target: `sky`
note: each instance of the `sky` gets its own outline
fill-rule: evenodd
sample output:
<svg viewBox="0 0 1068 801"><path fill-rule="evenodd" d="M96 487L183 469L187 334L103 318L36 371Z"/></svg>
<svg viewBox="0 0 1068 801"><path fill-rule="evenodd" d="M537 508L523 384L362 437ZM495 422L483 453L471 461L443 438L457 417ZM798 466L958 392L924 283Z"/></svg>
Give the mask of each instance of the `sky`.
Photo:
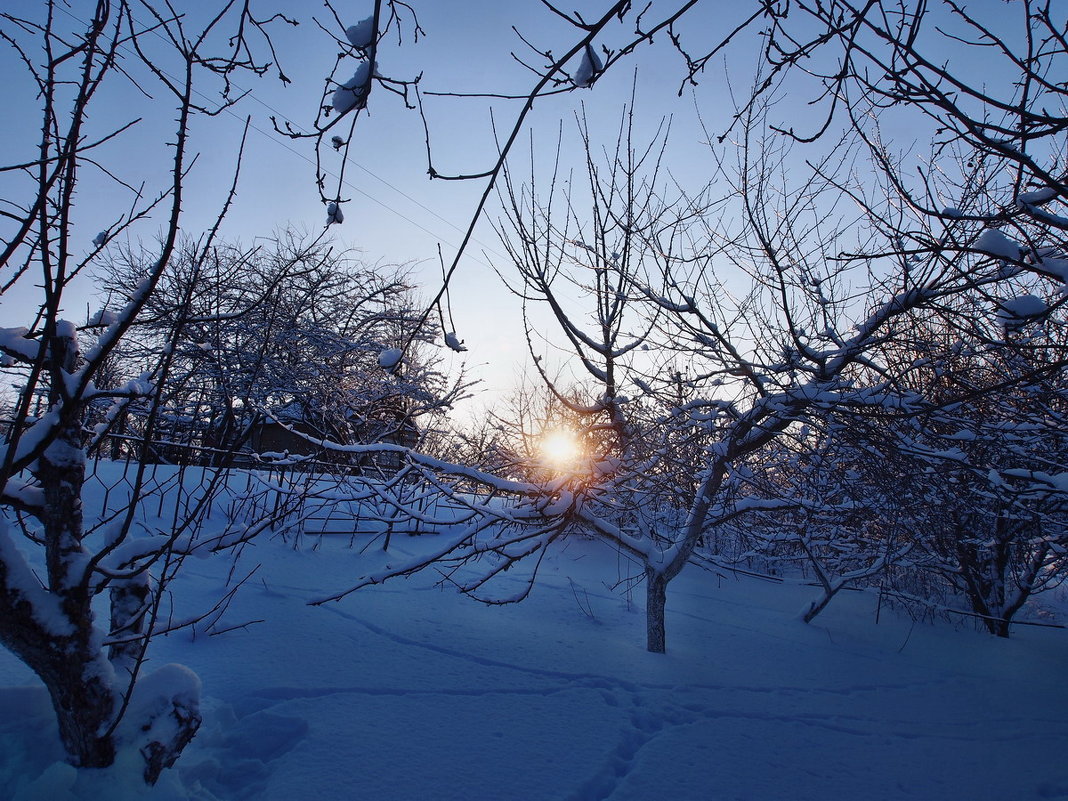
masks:
<svg viewBox="0 0 1068 801"><path fill-rule="evenodd" d="M343 193L346 219L335 236L362 250L368 260L415 264L415 275L428 298L439 289L441 276L438 249L450 264L486 183L484 179L462 182L428 180L423 122L394 96L379 92L356 127ZM528 56L512 25L533 41L557 52L570 48L578 35L536 2L427 3L417 8L426 37L400 46L390 37L378 56L380 72L402 79L421 74L423 91L524 93L533 83L533 75L512 58L512 52ZM490 405L512 385L529 360L517 300L504 287L492 270L510 271L507 257L490 223L501 218L498 205L491 201L449 289L456 334L470 350L462 357L487 392L472 407ZM478 173L490 168L496 153L492 127L507 131L520 107L516 101L426 97L435 168L444 173ZM313 229L325 217L311 179L309 142L283 142L275 135L259 133L255 146L271 163L271 169L250 170L244 186L260 205L244 211L255 220L297 219ZM574 112L583 104L592 122L611 136L629 96L634 73L628 63L607 74L593 89L539 100L512 162L521 163L532 142L541 167L552 158L560 122L574 143ZM323 33L310 27L292 32L293 44L281 48L309 58L285 66L295 84L283 90L273 85L253 95L262 115L280 113L297 124L313 116L322 79L332 64L335 50L325 45ZM675 90L681 76L678 60L659 46L657 56L634 59L641 67L637 95L643 113L639 129L653 131L665 114L685 117L687 133L677 143L679 151L699 149L693 97L677 97ZM352 19L361 19L370 5L353 9ZM587 13L605 3L579 3Z"/></svg>
<svg viewBox="0 0 1068 801"><path fill-rule="evenodd" d="M237 78L237 88L250 93L233 112L195 123L193 148L199 155L188 182L185 229L194 236L210 225L232 177L244 115L252 115L237 197L223 234L247 242L289 225L318 233L327 217L315 186L313 142L287 139L273 131L271 116L309 130L338 49L313 19L339 36L338 24L319 6L284 2L260 6L297 16L301 26L275 28L279 64L292 81L287 87L272 76ZM440 288L439 244L445 260L451 262L486 181L429 181L423 125L417 112L405 108L399 98L377 88L356 127L342 193L346 221L332 232L339 245L358 249L366 261L411 265L412 275L428 299ZM511 27L538 45L559 53L571 47L580 34L534 0L513 3L473 0L468 2L415 4L424 35L413 44L410 19L405 19L402 44L391 35L378 51L379 72L404 80L422 74L422 91L523 93L532 85L535 76L512 57L513 52L540 64ZM629 98L637 67L638 128L653 131L664 115L675 115L678 151L693 153L699 145L693 96L675 94L682 75L679 58L660 42L604 76L593 88L538 101L522 141L524 152L533 144L539 165L551 159L560 122L573 142L574 113L583 104L591 122L611 135ZM475 405L486 405L513 382L527 358L518 301L503 287L491 268L508 272L507 259L490 223L501 216L492 202L457 272L450 294L456 332L470 350L462 357L489 395ZM149 99L126 83L107 87L90 121L102 129L141 117L143 121L99 151L102 161L132 186L159 187L166 179L173 112L169 99L153 89ZM515 101L425 97L436 168L442 173L476 173L491 167L495 152L493 126L508 130L519 107ZM95 234L114 222L129 206L129 195L89 169L82 173L76 230L83 230L87 250ZM5 152L31 156L39 124L36 114L15 114L0 136ZM79 321L96 303L89 281L67 301L68 312ZM722 119L722 76L714 77L702 103L703 114ZM17 81L8 90L8 108L35 108L31 86ZM337 4L347 25L371 14L371 2ZM0 312L10 323L26 308L26 298L15 294L0 304ZM88 19L91 3L74 3L66 14L72 24ZM7 50L0 57L4 74L15 77L25 74ZM13 11L31 16L40 12L41 3L16 0ZM139 236L149 240L163 223L162 215L139 228ZM608 4L583 1L574 7L592 17ZM329 152L323 165L336 176L341 157ZM346 78L357 62L349 57L337 74ZM18 194L11 183L0 183L5 193Z"/></svg>
<svg viewBox="0 0 1068 801"><path fill-rule="evenodd" d="M296 16L300 27L276 26L275 46L290 85L271 76L238 78L236 88L250 93L234 111L195 122L193 150L199 154L188 181L185 230L196 236L212 223L231 180L245 115L250 125L236 201L222 233L247 243L290 225L317 234L327 217L315 183L313 141L291 140L275 132L271 117L308 131L339 50L325 31L341 37L338 23L319 5L280 0L258 6ZM424 35L413 43L411 19L404 19L400 44L393 33L380 45L379 73L399 80L420 76L436 169L443 173L478 173L491 167L495 155L494 130L508 131L519 108L516 101L432 96L432 91L526 93L536 79L513 55L541 64L515 31L539 47L561 53L571 48L581 35L535 0L503 3L492 0L414 3ZM429 181L423 124L418 113L405 108L400 98L377 87L356 126L341 193L346 221L332 232L339 246L357 249L368 262L407 265L424 298L432 297L440 287L439 247L446 264L451 262L486 181ZM562 123L566 157L576 157L575 112L583 108L596 136L612 137L633 89L638 110L637 140L650 137L665 116L673 117L667 165L676 179L697 186L712 172L712 156L699 122L715 133L728 127L736 96L749 88L760 51L755 36L742 37L727 53L730 70L720 62L701 77L700 86L678 93L684 72L681 59L662 35L602 76L591 88L538 100L512 160L522 171L527 152L533 147L538 171L548 168ZM457 336L469 349L461 358L442 350L453 370L462 362L481 383L480 394L466 415L494 405L529 364L518 300L505 289L493 269L509 274L510 266L491 223L501 218L499 207L491 201L451 285L449 298ZM155 88L149 98L126 82L107 87L90 121L100 132L140 117L140 123L99 150L100 161L134 187L145 183L148 192L166 181L173 105ZM31 157L39 123L36 116L11 110L35 107L33 93L8 47L0 55L0 70L11 78L5 90L10 120L0 133L0 148L15 159ZM129 194L89 168L83 173L75 227L88 249L95 234L114 222L129 206ZM680 30L690 43L717 41L744 11L737 4L699 3ZM68 312L78 321L95 309L92 281L68 300ZM11 326L26 311L27 298L14 293L0 302L0 316ZM346 26L371 14L371 2L337 2ZM802 97L780 98L782 115L807 121ZM610 3L583 0L564 7L595 19ZM611 48L630 37L632 22L609 29L604 39ZM74 2L65 14L73 25L88 18L92 2ZM330 194L341 166L340 154L324 152ZM30 16L41 12L38 0L16 0L5 7ZM0 196L17 196L16 176L0 175ZM149 240L164 222L161 216L139 227L138 235ZM356 68L356 59L348 56L336 74L343 80ZM186 13L204 12L201 4L184 3ZM649 18L660 8L676 5L657 1Z"/></svg>

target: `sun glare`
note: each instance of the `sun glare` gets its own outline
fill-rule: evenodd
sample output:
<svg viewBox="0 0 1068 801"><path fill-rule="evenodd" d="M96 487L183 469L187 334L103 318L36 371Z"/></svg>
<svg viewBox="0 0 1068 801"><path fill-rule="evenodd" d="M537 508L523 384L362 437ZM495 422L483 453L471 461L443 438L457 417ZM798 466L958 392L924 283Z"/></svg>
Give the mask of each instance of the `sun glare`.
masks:
<svg viewBox="0 0 1068 801"><path fill-rule="evenodd" d="M542 435L540 446L542 457L552 466L556 468L564 468L572 466L581 454L581 449L574 433L566 430L555 430Z"/></svg>

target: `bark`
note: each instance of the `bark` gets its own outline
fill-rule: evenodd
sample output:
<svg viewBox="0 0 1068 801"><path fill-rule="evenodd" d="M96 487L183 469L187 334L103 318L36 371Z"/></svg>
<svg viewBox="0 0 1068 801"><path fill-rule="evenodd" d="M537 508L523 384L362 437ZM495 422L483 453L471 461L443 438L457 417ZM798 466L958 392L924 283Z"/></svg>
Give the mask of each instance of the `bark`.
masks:
<svg viewBox="0 0 1068 801"><path fill-rule="evenodd" d="M802 618L804 623L811 623L826 607L842 587L837 587L832 589L826 589L822 597L818 600L811 603Z"/></svg>
<svg viewBox="0 0 1068 801"><path fill-rule="evenodd" d="M116 669L132 670L141 656L143 648L142 636L151 599L151 578L146 570L134 577L115 582L110 591L111 637L117 640L109 649L109 659Z"/></svg>
<svg viewBox="0 0 1068 801"><path fill-rule="evenodd" d="M49 653L42 667L33 666L47 686L57 718L61 740L72 764L79 767L108 767L114 762L116 752L114 736L107 733L115 715L118 699L113 687L104 677L91 675L100 665L94 657L89 643L83 643L66 653Z"/></svg>
<svg viewBox="0 0 1068 801"><path fill-rule="evenodd" d="M703 481L685 527L680 544L669 563L657 567L647 564L645 568L647 599L646 607L647 629L647 651L654 653L666 653L666 631L665 620L666 592L669 582L676 577L687 563L698 541L704 533L704 524L711 501L721 484L724 473L723 461Z"/></svg>
<svg viewBox="0 0 1068 801"><path fill-rule="evenodd" d="M202 718L196 707L174 701L168 713L174 720L175 730L172 737L167 742L154 739L141 748L140 752L145 762L143 777L147 784L154 785L164 769L171 767L198 731Z"/></svg>
<svg viewBox="0 0 1068 801"><path fill-rule="evenodd" d="M82 553L83 519L81 496L85 470L85 454L81 446L82 420L78 404L62 395L60 388L66 376L74 372L78 357L78 349L73 334L53 336L51 341L52 379L49 402L50 410L58 412L59 418L54 438L38 461L37 477L41 484L45 500L41 521L43 525L46 551L46 565L50 589L62 595L79 583L81 576L74 574L80 561L77 557ZM76 609L64 609L68 614L80 612Z"/></svg>
<svg viewBox="0 0 1068 801"><path fill-rule="evenodd" d="M117 708L118 696L110 682L108 668L96 651L88 602L78 608L71 598L64 605L67 618L72 609L77 611L77 619L70 620L72 633L59 636L39 621L31 604L18 590L9 588L6 565L0 560L0 641L38 675L48 690L56 716L61 740L71 763L80 767L104 767L113 763L116 750L112 737L106 734Z"/></svg>
<svg viewBox="0 0 1068 801"><path fill-rule="evenodd" d="M666 592L668 580L664 574L647 567L646 572L646 582L647 600L646 607L647 629L647 651L654 653L666 653L665 611L666 603Z"/></svg>

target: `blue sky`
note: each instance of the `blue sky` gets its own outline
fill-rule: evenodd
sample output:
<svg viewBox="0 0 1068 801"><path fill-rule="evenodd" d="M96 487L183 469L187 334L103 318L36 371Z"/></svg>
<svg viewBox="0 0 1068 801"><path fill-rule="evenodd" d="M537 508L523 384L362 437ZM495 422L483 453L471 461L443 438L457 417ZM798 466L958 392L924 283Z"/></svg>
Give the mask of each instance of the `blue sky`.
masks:
<svg viewBox="0 0 1068 801"><path fill-rule="evenodd" d="M289 140L272 131L271 115L308 130L338 49L310 19L314 13L329 29L337 26L321 6L282 2L278 8L301 19L300 28L278 27L276 43L281 65L293 82L286 87L273 77L238 79L238 87L251 92L234 113L196 122L194 150L199 153L187 194L185 229L194 235L211 223L229 183L244 115L253 116L237 200L225 229L227 236L248 241L290 224L316 232L326 219L314 181L314 152L310 140ZM427 297L437 291L440 269L436 252L439 242L447 261L454 254L485 182L429 181L421 119L394 96L378 89L357 125L343 192L346 221L334 231L339 244L360 249L369 262L408 263ZM525 92L533 83L533 75L511 57L512 50L540 64L510 28L514 26L535 43L559 53L568 50L581 35L533 0L509 3L475 0L417 4L420 24L427 35L413 44L409 20L401 46L391 35L378 51L379 72L400 79L422 74L424 91ZM539 101L529 121L537 151L550 159L561 119L571 135L575 109L583 102L593 125L611 133L630 94L634 66L639 66L638 95L641 118L652 131L665 114L676 115L674 149L699 159L693 97L676 97L682 66L663 40L604 76L593 88ZM502 288L487 264L507 269L499 242L487 222L481 224L451 290L458 335L471 347L466 359L491 390L506 387L526 357L517 302ZM100 151L101 159L133 186L145 181L148 192L165 182L173 109L168 98L157 92L149 99L121 81L102 98L90 122L101 131L141 116L144 122ZM519 106L517 102L427 97L436 166L443 172L478 172L491 166L494 154L491 116L499 127L509 129ZM82 175L76 230L84 231L86 248L95 234L114 222L129 206L129 195L87 170ZM8 154L31 156L39 123L36 114L15 113L0 140ZM713 126L725 118L722 97L723 75L714 75L702 85L702 112ZM5 50L1 67L17 80L7 89L9 108L35 108L28 85L18 83L23 74ZM71 316L80 320L93 303L91 284L67 301ZM26 307L24 297L7 296L0 310L7 321ZM91 4L75 3L67 15L74 26L89 18ZM371 13L371 3L337 3L350 11L351 23ZM18 0L13 10L30 16L40 12L40 3ZM138 235L149 240L163 222L161 217L142 226ZM589 18L601 12L607 2L576 4ZM630 26L616 30L616 36L629 35Z"/></svg>
<svg viewBox="0 0 1068 801"><path fill-rule="evenodd" d="M312 21L313 14L331 31L338 26L319 4L283 2L261 6L299 17L300 28L278 27L276 42L281 65L293 82L286 87L273 77L238 79L239 87L251 93L233 113L196 122L194 149L200 155L188 183L185 228L194 235L212 222L229 184L244 115L253 116L237 201L225 229L226 236L247 242L288 225L319 231L327 217L314 182L314 151L310 140L289 140L272 131L271 115L309 130L338 49ZM333 231L339 244L361 250L368 262L411 264L414 278L428 298L439 286L438 244L450 261L485 183L428 180L422 120L396 97L378 88L356 126L343 190L345 222ZM712 173L711 156L697 122L697 112L712 132L725 129L733 109L730 91L745 93L760 55L757 38L748 34L729 53L731 71L720 65L702 76L700 87L677 96L684 66L663 35L603 76L593 88L538 100L528 125L540 162L550 163L560 122L574 145L574 112L583 103L595 134L613 135L637 72L638 140L648 137L666 114L674 117L667 164L676 176L699 184ZM512 30L513 25L540 47L565 53L581 36L537 1L466 0L415 4L425 36L413 44L408 20L401 45L391 34L378 51L379 72L407 80L421 73L423 91L525 93L536 79L510 55L513 51L540 63ZM492 205L456 275L451 294L457 334L471 348L465 359L490 390L506 389L527 359L517 302L501 285L488 265L509 269L489 222L500 215ZM145 181L149 191L165 181L173 110L167 98L158 93L149 99L120 81L102 100L91 121L102 131L140 116L145 121L101 150L101 158L133 186ZM495 154L492 123L507 131L519 107L515 101L426 97L436 166L441 172L474 173L489 168ZM35 107L21 70L6 47L0 58L0 70L13 78L6 89L9 122L0 133L0 145L13 160L31 156L39 122L35 115L12 110ZM130 197L88 170L82 175L76 230L83 230L85 244L127 210ZM680 30L689 42L713 43L729 30L743 10L735 3L701 3ZM25 309L25 299L15 294L0 301L0 314L10 326ZM347 25L371 14L371 2L337 3ZM803 122L811 119L800 96L787 96L780 113ZM82 320L93 290L89 284L67 304L73 318ZM585 0L571 4L592 20L610 3ZM630 37L633 21L607 32L607 44L615 46ZM36 15L42 6L36 0L14 0L13 10ZM91 3L73 3L71 19L88 19ZM163 220L142 225L139 235L149 240ZM332 172L340 167L340 156L329 151L324 162ZM10 175L0 177L3 197L13 190ZM356 66L354 58L338 72L343 81ZM192 15L205 6L186 3Z"/></svg>

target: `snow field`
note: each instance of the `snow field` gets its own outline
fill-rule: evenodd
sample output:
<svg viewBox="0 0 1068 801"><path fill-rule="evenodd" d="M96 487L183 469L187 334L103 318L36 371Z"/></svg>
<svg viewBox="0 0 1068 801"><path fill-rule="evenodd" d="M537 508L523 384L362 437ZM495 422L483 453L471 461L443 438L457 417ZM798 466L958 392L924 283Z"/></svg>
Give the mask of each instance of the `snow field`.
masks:
<svg viewBox="0 0 1068 801"><path fill-rule="evenodd" d="M219 636L185 632L159 639L151 648L148 672L173 661L195 670L203 685L204 726L173 769L150 791L138 786L136 754L126 754L108 771L76 771L64 764L47 696L26 669L4 652L0 657L0 786L18 801L282 799L423 801L457 799L597 801L779 799L1068 799L1068 683L1068 635L1064 630L1019 628L1008 642L964 628L918 624L885 609L876 626L872 596L844 592L811 627L796 620L796 612L818 592L811 586L718 576L690 566L668 590L668 654L660 656L644 652L643 592L608 588L634 568L602 544L574 537L550 554L531 599L517 606L485 607L434 585L434 573L371 587L324 607L308 606L388 559L404 558L434 546L434 536L394 538L389 553L348 547L349 537L305 537L295 549L292 539L262 538L242 551L235 576L260 566L229 608L221 626L264 620ZM188 561L174 588L177 617L201 608L224 590L231 564L224 557Z"/></svg>

